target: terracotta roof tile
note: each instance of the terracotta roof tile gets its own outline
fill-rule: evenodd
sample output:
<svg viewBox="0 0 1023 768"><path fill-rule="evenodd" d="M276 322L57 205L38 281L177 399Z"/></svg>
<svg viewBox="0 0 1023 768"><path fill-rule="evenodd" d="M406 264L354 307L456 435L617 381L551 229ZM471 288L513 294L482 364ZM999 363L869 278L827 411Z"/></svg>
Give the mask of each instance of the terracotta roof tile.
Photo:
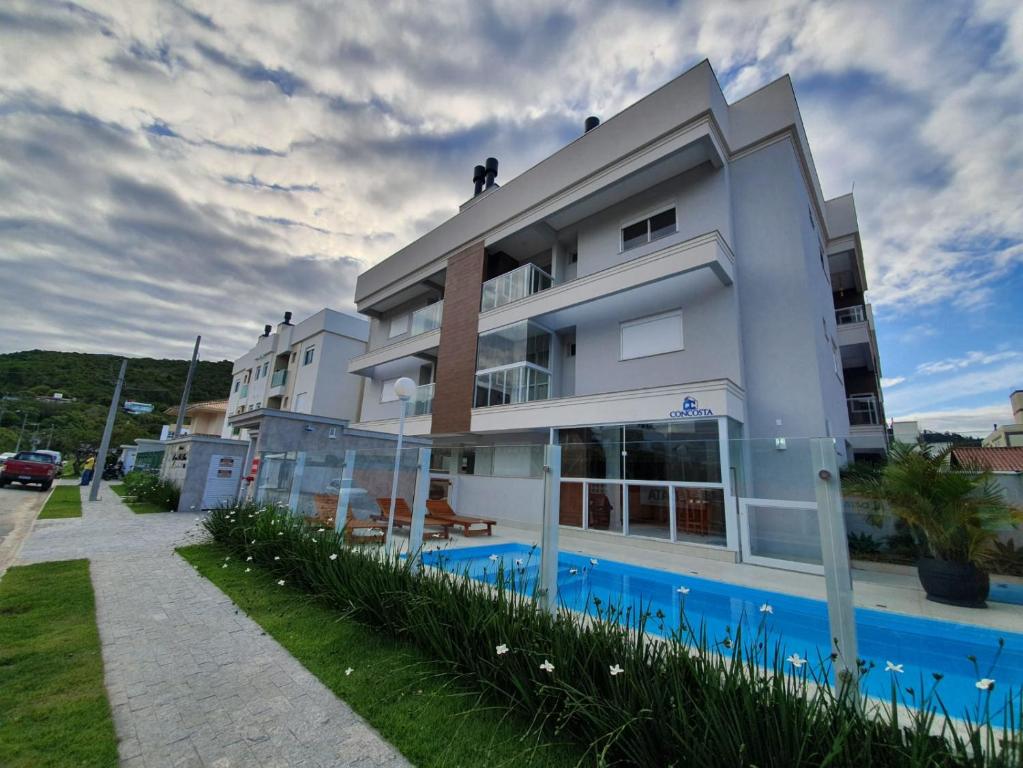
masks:
<svg viewBox="0 0 1023 768"><path fill-rule="evenodd" d="M1023 447L955 447L952 452L955 462L959 464L974 464L986 467L995 472L1023 472Z"/></svg>

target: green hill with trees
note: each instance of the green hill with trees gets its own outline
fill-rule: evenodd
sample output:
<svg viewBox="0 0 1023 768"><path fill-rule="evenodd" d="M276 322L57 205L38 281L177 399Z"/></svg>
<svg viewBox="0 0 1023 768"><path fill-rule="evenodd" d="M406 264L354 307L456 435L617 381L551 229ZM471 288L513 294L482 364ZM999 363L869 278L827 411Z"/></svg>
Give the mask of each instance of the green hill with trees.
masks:
<svg viewBox="0 0 1023 768"><path fill-rule="evenodd" d="M34 439L39 448L49 447L62 452L70 460L79 449L98 448L122 358L108 355L32 350L0 355L0 452L14 450L24 419L25 425L21 445L22 449L30 448ZM161 426L170 420L162 411L179 403L189 364L188 360L129 358L121 401L134 400L154 404L154 412L149 414L128 414L119 408L111 444L115 447L141 437L158 437ZM200 362L193 381L190 402L227 398L230 386L232 361ZM65 401L39 400L61 392Z"/></svg>

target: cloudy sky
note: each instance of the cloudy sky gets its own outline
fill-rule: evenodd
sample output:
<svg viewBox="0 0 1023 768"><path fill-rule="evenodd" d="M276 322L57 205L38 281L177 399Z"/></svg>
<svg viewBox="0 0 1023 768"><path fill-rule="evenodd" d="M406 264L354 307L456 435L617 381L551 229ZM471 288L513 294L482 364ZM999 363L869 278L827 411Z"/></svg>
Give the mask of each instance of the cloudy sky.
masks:
<svg viewBox="0 0 1023 768"><path fill-rule="evenodd" d="M1008 393L1023 382L1023 4L1008 2L720 2L376 2L137 0L64 2L4 0L0 13L0 351L41 348L187 358L196 332L204 335L204 358L235 357L287 309L302 317L322 306L350 309L356 275L451 215L471 192L471 167L490 154L501 158L501 181L524 170L576 136L586 114L610 115L707 57L731 101L787 72L792 76L826 197L855 190L880 341L889 416L921 415L929 426L979 430L1009 418Z"/></svg>

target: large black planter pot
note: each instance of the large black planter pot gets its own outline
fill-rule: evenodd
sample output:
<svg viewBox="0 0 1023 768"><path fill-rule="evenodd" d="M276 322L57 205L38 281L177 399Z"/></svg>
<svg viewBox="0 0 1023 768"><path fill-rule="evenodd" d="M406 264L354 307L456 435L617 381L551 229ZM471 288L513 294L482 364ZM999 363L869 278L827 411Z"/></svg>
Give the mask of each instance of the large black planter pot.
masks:
<svg viewBox="0 0 1023 768"><path fill-rule="evenodd" d="M929 600L940 603L966 607L985 608L990 586L989 575L971 563L961 563L926 557L918 560L917 566L919 578Z"/></svg>

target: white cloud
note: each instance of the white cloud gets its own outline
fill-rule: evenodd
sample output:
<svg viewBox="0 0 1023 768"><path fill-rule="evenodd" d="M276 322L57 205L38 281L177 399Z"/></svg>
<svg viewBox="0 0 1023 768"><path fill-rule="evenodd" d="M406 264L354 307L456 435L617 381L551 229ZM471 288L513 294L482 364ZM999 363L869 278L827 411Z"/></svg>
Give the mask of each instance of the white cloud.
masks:
<svg viewBox="0 0 1023 768"><path fill-rule="evenodd" d="M901 414L926 410L935 410L951 403L981 396L992 396L998 393L1003 397L1007 407L1009 394L1023 379L1023 358L996 365L985 366L977 369L964 371L945 377L929 377L908 382L884 396L887 415L901 418Z"/></svg>
<svg viewBox="0 0 1023 768"><path fill-rule="evenodd" d="M946 358L941 360L922 363L917 366L916 370L918 374L930 375L964 369L973 366L988 365L998 362L1023 358L1023 352L1011 350L992 352L969 351L966 355L959 357Z"/></svg>
<svg viewBox="0 0 1023 768"><path fill-rule="evenodd" d="M1012 418L1007 399L1003 404L993 404L964 409L923 411L906 413L893 417L899 421L918 421L919 429L938 432L950 431L983 438L992 431L994 425L1011 423Z"/></svg>
<svg viewBox="0 0 1023 768"><path fill-rule="evenodd" d="M906 381L906 377L902 376L897 376L893 377L881 377L881 386L886 389L894 387Z"/></svg>

